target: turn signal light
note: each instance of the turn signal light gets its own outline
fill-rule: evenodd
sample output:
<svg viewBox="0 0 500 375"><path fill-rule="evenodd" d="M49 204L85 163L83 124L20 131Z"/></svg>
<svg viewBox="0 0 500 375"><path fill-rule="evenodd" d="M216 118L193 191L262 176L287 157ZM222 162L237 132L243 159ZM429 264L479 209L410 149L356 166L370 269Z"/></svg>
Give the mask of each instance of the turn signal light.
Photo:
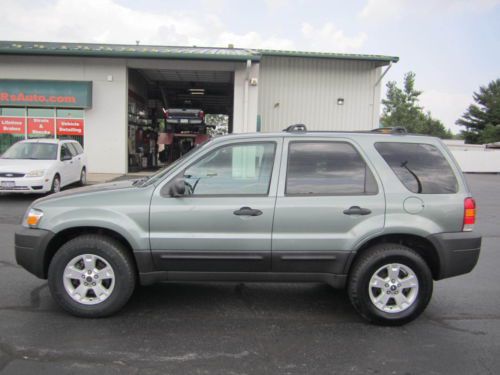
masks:
<svg viewBox="0 0 500 375"><path fill-rule="evenodd" d="M474 199L470 197L469 197L464 200L464 208L463 231L472 231L475 223L476 215L476 204Z"/></svg>
<svg viewBox="0 0 500 375"><path fill-rule="evenodd" d="M25 223L28 227L36 228L40 222L43 216L43 212L39 210L35 209L30 209L28 213L26 214Z"/></svg>

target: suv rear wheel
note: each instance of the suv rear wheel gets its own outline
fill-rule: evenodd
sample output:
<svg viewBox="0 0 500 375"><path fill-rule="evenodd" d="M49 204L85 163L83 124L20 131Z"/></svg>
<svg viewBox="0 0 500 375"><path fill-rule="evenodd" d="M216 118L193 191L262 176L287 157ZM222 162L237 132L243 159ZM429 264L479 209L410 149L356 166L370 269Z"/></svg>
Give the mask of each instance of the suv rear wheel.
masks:
<svg viewBox="0 0 500 375"><path fill-rule="evenodd" d="M350 275L348 286L348 293L353 306L363 317L376 324L385 325L401 325L409 322L419 316L424 310L429 302L432 295L433 285L432 274L427 264L418 253L405 246L397 244L380 244L369 249L355 262Z"/></svg>
<svg viewBox="0 0 500 375"><path fill-rule="evenodd" d="M48 275L50 289L53 296L63 309L76 316L97 318L111 315L121 309L129 299L133 292L136 282L136 277L134 265L128 253L122 244L111 238L100 235L82 235L67 242L59 249L50 263Z"/></svg>

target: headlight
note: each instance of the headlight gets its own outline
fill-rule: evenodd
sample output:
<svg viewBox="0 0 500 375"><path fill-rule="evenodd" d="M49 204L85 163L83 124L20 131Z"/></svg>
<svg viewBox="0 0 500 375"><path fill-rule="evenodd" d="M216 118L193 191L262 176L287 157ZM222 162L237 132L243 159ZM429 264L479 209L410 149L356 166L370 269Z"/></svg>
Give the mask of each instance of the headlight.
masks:
<svg viewBox="0 0 500 375"><path fill-rule="evenodd" d="M34 170L29 172L24 176L29 177L41 177L45 174L45 170Z"/></svg>
<svg viewBox="0 0 500 375"><path fill-rule="evenodd" d="M43 212L42 211L37 209L32 208L27 211L23 220L23 226L29 227L32 228L37 228L43 216Z"/></svg>

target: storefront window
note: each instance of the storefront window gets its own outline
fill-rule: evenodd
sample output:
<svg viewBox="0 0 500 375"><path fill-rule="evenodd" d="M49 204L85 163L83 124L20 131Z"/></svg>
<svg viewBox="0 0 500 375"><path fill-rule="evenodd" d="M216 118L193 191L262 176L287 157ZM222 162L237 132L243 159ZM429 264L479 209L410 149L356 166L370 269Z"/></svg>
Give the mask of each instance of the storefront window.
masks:
<svg viewBox="0 0 500 375"><path fill-rule="evenodd" d="M83 119L84 117L84 110L80 109L57 109L56 112L57 118L64 118L68 119L72 118L79 119Z"/></svg>
<svg viewBox="0 0 500 375"><path fill-rule="evenodd" d="M26 114L26 109L21 107L0 107L0 116L7 116L20 117L24 117Z"/></svg>
<svg viewBox="0 0 500 375"><path fill-rule="evenodd" d="M49 138L72 139L77 141L84 147L84 117L85 111L81 109L29 108L16 107L0 107L0 155L13 144L24 139Z"/></svg>
<svg viewBox="0 0 500 375"><path fill-rule="evenodd" d="M36 117L53 118L55 115L55 109L51 108L28 108L28 117Z"/></svg>

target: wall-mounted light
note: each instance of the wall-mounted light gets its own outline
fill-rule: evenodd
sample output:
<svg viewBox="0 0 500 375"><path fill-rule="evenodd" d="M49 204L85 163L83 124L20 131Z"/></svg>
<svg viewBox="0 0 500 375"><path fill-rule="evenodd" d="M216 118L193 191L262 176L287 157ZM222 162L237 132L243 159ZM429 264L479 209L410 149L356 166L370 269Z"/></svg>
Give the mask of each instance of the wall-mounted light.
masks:
<svg viewBox="0 0 500 375"><path fill-rule="evenodd" d="M344 105L344 98L338 98L337 101L337 105Z"/></svg>

